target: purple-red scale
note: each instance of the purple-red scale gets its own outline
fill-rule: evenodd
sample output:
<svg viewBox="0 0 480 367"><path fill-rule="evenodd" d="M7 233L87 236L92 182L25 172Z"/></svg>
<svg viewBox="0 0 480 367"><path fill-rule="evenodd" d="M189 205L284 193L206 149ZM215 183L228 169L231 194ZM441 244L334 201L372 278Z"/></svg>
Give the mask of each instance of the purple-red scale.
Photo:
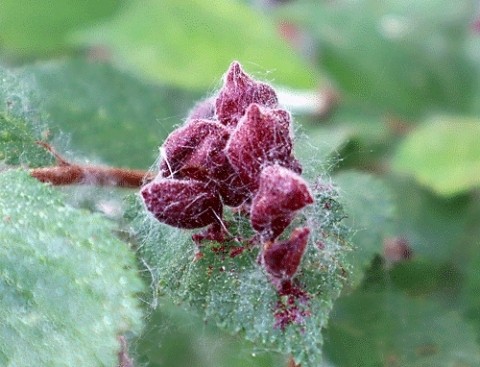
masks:
<svg viewBox="0 0 480 367"><path fill-rule="evenodd" d="M226 74L223 87L220 91L215 103L216 109L216 116L220 122L229 127L235 127L244 114L246 110L253 102L263 106L274 108L278 105L278 100L275 91L267 84L257 82L250 78L242 69L238 62L233 62Z"/></svg>
<svg viewBox="0 0 480 367"><path fill-rule="evenodd" d="M262 261L267 271L273 278L280 279L291 279L297 271L306 248L310 231L307 227L295 229L288 240L275 242L268 242L265 246L262 253Z"/></svg>
<svg viewBox="0 0 480 367"><path fill-rule="evenodd" d="M141 194L148 210L161 222L175 227L189 229L204 227L218 220L222 215L222 204L218 193L210 186L201 181L191 180L166 179L162 178L153 181L142 188Z"/></svg>
<svg viewBox="0 0 480 367"><path fill-rule="evenodd" d="M225 149L228 158L232 166L238 173L241 179L249 188L253 193L258 188L260 173L265 166L276 163L286 166L288 166L292 160L292 142L290 134L290 116L285 110L274 110L262 107L256 104L251 104L246 111L244 116L240 121L237 127L232 133Z"/></svg>
<svg viewBox="0 0 480 367"><path fill-rule="evenodd" d="M297 174L286 168L277 165L273 165L265 168L260 175L259 188L252 202L250 217L251 223L253 228L262 234L265 239L272 240L279 236L290 223L298 210L308 205L313 203L313 196L306 181Z"/></svg>

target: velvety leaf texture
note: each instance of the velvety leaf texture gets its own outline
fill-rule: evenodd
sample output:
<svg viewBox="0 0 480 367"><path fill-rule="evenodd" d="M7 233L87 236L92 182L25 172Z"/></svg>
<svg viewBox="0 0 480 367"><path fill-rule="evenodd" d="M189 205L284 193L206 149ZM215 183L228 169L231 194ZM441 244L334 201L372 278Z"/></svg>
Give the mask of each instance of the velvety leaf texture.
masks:
<svg viewBox="0 0 480 367"><path fill-rule="evenodd" d="M35 143L38 140L48 140L50 133L43 117L39 110L40 102L36 88L34 79L25 77L5 69L0 66L0 162L13 165L23 164L31 166L35 166L46 165L52 161L51 155Z"/></svg>
<svg viewBox="0 0 480 367"><path fill-rule="evenodd" d="M295 220L292 226L307 224L311 231L304 257L294 279L308 293L309 301L299 307L308 314L300 324L288 324L284 329L278 327L276 317L279 295L259 263L257 246L237 252L239 243L235 241L220 244L213 242L201 246L202 257L196 256L196 248L191 238L191 232L180 230L161 224L145 213L139 215L132 222L132 234L142 240L141 255L147 264L153 278L153 287L157 294L167 293L174 301L194 308L207 320L211 320L231 333L242 333L260 350L274 350L294 357L302 366L309 367L317 366L321 362L322 330L326 325L333 302L338 296L348 272L343 259L350 248L345 238L346 231L340 223L343 213L334 190L329 184L317 182L312 191L316 203L309 206ZM251 238L253 234L246 218L229 210L224 214L231 225L231 231L245 238Z"/></svg>
<svg viewBox="0 0 480 367"><path fill-rule="evenodd" d="M25 172L8 170L0 175L0 269L0 365L8 367L47 366L99 366L112 367L117 365L118 336L130 330L139 332L141 315L136 295L143 287L136 270L134 256L127 246L113 235L113 225L98 215L66 206L62 201L62 197L47 186L36 181Z"/></svg>

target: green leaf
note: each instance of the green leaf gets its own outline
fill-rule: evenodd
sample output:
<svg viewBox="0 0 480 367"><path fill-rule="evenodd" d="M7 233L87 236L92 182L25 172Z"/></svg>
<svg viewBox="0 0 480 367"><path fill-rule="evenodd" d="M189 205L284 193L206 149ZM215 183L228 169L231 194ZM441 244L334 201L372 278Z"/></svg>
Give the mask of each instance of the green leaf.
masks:
<svg viewBox="0 0 480 367"><path fill-rule="evenodd" d="M290 324L283 330L275 325L275 313L280 299L277 291L258 262L259 246L248 248L236 256L230 256L230 251L247 244L253 234L246 219L239 214L225 213L230 226L229 231L239 235L241 243L235 241L207 244L201 248L202 258L196 256L196 247L191 239L191 232L162 225L144 212L132 221L132 234L142 241L140 253L152 275L154 291L158 294L168 294L177 303L184 303L194 308L207 320L212 320L220 327L231 333L240 333L254 343L256 349L276 351L288 355L293 355L297 362L306 367L318 366L321 360L322 330L326 325L333 302L338 296L349 270L348 265L343 259L350 248L345 238L346 231L340 221L344 216L332 186L325 182L318 182L315 191L316 204L306 208L304 212L292 226L308 225L311 230L308 247L300 269L295 278L311 299L297 306L309 314L300 324ZM137 210L142 211L142 206L138 204Z"/></svg>
<svg viewBox="0 0 480 367"><path fill-rule="evenodd" d="M480 138L480 120L457 117L453 118L440 118L417 128L401 143L393 159L393 167L396 171L412 175L417 181L433 190L439 195L450 196L458 194L479 186L480 182L480 147L478 143Z"/></svg>
<svg viewBox="0 0 480 367"><path fill-rule="evenodd" d="M92 0L75 1L71 0L50 0L38 1L16 0L1 0L0 5L0 46L6 53L16 56L25 57L38 56L43 57L69 48L66 39L67 34L73 30L95 22L104 17L112 14L119 6L119 1L111 0L104 0L100 1Z"/></svg>
<svg viewBox="0 0 480 367"><path fill-rule="evenodd" d="M248 68L249 72L272 70L275 81L297 87L314 87L317 77L314 71L298 58L277 35L273 24L268 19L236 0L214 0L210 1L192 0L179 1L173 0L149 0L140 2L132 2L118 16L98 27L87 29L74 37L76 43L107 46L117 61L146 76L164 82L190 88L202 89L211 88L217 84L218 78L228 67L232 60L238 60Z"/></svg>
<svg viewBox="0 0 480 367"><path fill-rule="evenodd" d="M158 147L175 125L182 123L190 107L198 96L170 88L143 83L125 73L121 72L106 64L88 62L80 60L70 60L31 65L25 68L25 73L33 75L41 89L44 102L44 109L49 113L50 125L71 134L71 145L93 158L103 160L111 164L130 167L147 168L158 155Z"/></svg>
<svg viewBox="0 0 480 367"><path fill-rule="evenodd" d="M113 235L114 226L99 215L65 206L61 196L51 188L30 177L26 172L8 171L0 174L0 275L0 358L1 365L22 367L33 366L116 366L119 346L117 336L130 330L139 332L141 315L136 295L143 287L136 270L134 256L127 246Z"/></svg>
<svg viewBox="0 0 480 367"><path fill-rule="evenodd" d="M342 172L335 176L335 181L341 189L341 200L348 216L345 223L352 229L354 233L352 241L355 246L355 250L349 254L348 259L351 264L353 269L352 280L354 285L358 284L362 278L364 272L371 262L375 255L383 253L383 242L385 238L392 235L393 227L393 221L395 217L395 207L390 189L381 179L368 174L352 171Z"/></svg>
<svg viewBox="0 0 480 367"><path fill-rule="evenodd" d="M326 353L336 365L344 367L374 367L383 366L424 367L475 366L480 365L480 353L472 328L455 311L448 311L429 301L412 299L395 292L376 292L357 293L341 299L337 302L328 331L328 337L326 345Z"/></svg>
<svg viewBox="0 0 480 367"><path fill-rule="evenodd" d="M473 218L470 212L471 200L466 196L461 196L454 198L448 198L438 197L425 188L418 186L415 181L402 178L395 175L390 177L389 184L392 189L397 210L395 231L397 235L408 241L415 257L438 263L450 262L456 255L463 252L462 242L468 229L469 220Z"/></svg>
<svg viewBox="0 0 480 367"><path fill-rule="evenodd" d="M163 299L156 310L149 317L145 331L135 344L135 352L139 364L151 367L183 367L187 366L204 367L270 367L286 365L283 357L275 353L257 351L254 346L238 337L228 335L211 324L207 324L199 317L191 312L187 312L183 309Z"/></svg>
<svg viewBox="0 0 480 367"><path fill-rule="evenodd" d="M306 27L318 41L322 64L348 97L360 100L372 107L379 108L385 112L401 114L407 117L415 117L430 109L450 112L470 110L474 89L477 83L475 63L470 60L464 46L476 5L475 1L469 0L452 1L446 0L388 0L380 2L375 0L330 2L326 1L303 0L283 9L280 17Z"/></svg>
<svg viewBox="0 0 480 367"><path fill-rule="evenodd" d="M10 71L0 66L0 160L7 164L14 165L25 164L23 165L35 166L48 165L52 160L51 155L43 149L35 143L40 140L45 141L50 138L50 133L41 112L40 103L36 86L34 79L23 76Z"/></svg>

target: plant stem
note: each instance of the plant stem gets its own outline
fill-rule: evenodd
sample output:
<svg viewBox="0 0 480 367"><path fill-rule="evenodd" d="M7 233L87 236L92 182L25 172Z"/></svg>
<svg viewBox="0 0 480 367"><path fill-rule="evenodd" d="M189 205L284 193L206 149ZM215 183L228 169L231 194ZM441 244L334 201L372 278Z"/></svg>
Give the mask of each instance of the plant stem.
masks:
<svg viewBox="0 0 480 367"><path fill-rule="evenodd" d="M77 184L104 186L111 186L133 188L138 188L147 182L152 180L154 176L151 172L146 171L93 165L82 165L70 163L57 153L51 145L45 142L39 141L36 143L43 147L55 157L57 164L56 166L36 168L30 170L30 174L40 181L59 186Z"/></svg>
<svg viewBox="0 0 480 367"><path fill-rule="evenodd" d="M293 358L294 357L290 357L288 361L287 367L301 367L301 366L296 364Z"/></svg>
<svg viewBox="0 0 480 367"><path fill-rule="evenodd" d="M136 188L141 187L144 183L153 179L153 175L147 171L100 166L68 164L69 165L63 165L31 169L30 174L42 182L46 182L55 185L63 185L82 184L102 186L112 186L132 188Z"/></svg>

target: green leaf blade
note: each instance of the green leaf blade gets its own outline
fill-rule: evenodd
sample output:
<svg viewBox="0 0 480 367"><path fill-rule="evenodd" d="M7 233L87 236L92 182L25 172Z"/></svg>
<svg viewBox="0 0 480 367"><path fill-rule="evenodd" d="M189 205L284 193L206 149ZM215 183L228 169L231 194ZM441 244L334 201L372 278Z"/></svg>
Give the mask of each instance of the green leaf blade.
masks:
<svg viewBox="0 0 480 367"><path fill-rule="evenodd" d="M155 80L184 87L204 90L212 87L233 60L238 60L245 65L260 65L257 71L274 70L275 81L297 87L314 87L318 76L306 63L301 61L278 37L270 20L257 14L239 1L217 0L207 2L192 0L179 2L174 0L151 0L141 3L132 3L111 21L92 29L88 29L75 35L74 42L82 44L107 46L113 53L116 60L126 65L131 69Z"/></svg>
<svg viewBox="0 0 480 367"><path fill-rule="evenodd" d="M440 195L448 197L465 192L480 185L480 146L478 142L480 138L480 122L476 119L458 118L446 118L438 119L417 128L402 142L393 159L393 168L398 172L411 174L420 183Z"/></svg>
<svg viewBox="0 0 480 367"><path fill-rule="evenodd" d="M124 244L112 235L112 225L100 216L65 206L60 195L23 172L10 171L0 174L0 183L3 189L0 194L0 288L0 350L14 366L29 366L37 364L56 366L72 365L115 366L119 347L117 336L130 330L138 332L141 325L141 314L136 296L142 289L142 284L136 272L133 255Z"/></svg>

